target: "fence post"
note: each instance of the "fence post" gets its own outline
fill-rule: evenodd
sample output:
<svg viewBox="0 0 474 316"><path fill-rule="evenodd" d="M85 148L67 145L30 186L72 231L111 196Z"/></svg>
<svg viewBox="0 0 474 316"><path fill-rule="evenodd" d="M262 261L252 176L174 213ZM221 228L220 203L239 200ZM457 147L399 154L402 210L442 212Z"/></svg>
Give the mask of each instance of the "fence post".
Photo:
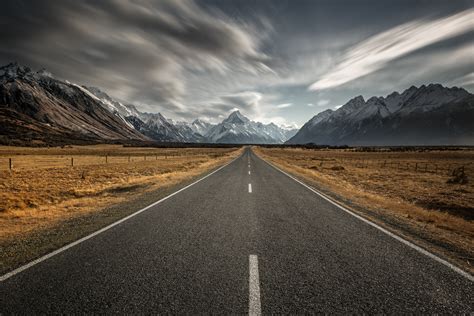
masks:
<svg viewBox="0 0 474 316"><path fill-rule="evenodd" d="M71 167L75 166L74 165L74 161L72 156L71 158Z"/></svg>
<svg viewBox="0 0 474 316"><path fill-rule="evenodd" d="M11 171L13 167L13 165L12 158L9 158L9 170Z"/></svg>
<svg viewBox="0 0 474 316"><path fill-rule="evenodd" d="M105 155L105 163L108 163L108 155Z"/></svg>
<svg viewBox="0 0 474 316"><path fill-rule="evenodd" d="M144 155L144 161L146 161L146 155Z"/></svg>
<svg viewBox="0 0 474 316"><path fill-rule="evenodd" d="M418 168L418 164L416 161L415 166L415 171L416 173Z"/></svg>
<svg viewBox="0 0 474 316"><path fill-rule="evenodd" d="M128 158L128 162L130 162L131 158L129 154Z"/></svg>

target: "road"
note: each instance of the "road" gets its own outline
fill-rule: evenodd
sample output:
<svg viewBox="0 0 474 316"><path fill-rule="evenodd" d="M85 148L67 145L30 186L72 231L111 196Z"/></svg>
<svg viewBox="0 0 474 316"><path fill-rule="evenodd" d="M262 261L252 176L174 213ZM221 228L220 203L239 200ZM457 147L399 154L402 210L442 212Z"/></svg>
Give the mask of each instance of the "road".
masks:
<svg viewBox="0 0 474 316"><path fill-rule="evenodd" d="M254 314L323 312L328 313L472 313L474 298L472 280L337 207L260 159L250 149L246 149L242 156L203 180L119 224L50 257L0 282L0 314L21 313L180 313Z"/></svg>

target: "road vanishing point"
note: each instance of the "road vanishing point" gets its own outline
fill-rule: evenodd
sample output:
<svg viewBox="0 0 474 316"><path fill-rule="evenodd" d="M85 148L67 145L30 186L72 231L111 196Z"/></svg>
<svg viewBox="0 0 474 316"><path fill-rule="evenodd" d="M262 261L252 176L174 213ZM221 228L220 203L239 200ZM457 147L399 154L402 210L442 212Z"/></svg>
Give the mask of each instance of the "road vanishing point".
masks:
<svg viewBox="0 0 474 316"><path fill-rule="evenodd" d="M332 203L310 188L290 177L264 161L247 148L241 156L205 177L165 198L113 224L7 274L0 278L0 314L63 313L69 314L102 313L240 314L337 313L473 313L473 277L443 260Z"/></svg>

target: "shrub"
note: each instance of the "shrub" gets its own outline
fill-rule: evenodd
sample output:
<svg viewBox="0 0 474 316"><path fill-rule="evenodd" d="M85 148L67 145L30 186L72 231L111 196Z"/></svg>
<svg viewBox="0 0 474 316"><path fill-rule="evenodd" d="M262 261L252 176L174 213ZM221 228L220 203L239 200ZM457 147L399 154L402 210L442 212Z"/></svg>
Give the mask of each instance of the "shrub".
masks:
<svg viewBox="0 0 474 316"><path fill-rule="evenodd" d="M465 175L464 167L458 167L460 168L455 168L452 173L452 177L449 179L447 181L448 184L467 184L468 182L468 178L466 174Z"/></svg>

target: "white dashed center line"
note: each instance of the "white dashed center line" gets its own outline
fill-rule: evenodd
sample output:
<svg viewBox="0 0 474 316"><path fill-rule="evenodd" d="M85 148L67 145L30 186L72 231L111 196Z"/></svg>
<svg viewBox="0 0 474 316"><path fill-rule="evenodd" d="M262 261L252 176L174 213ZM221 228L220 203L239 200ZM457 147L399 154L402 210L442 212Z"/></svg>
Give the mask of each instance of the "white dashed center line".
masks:
<svg viewBox="0 0 474 316"><path fill-rule="evenodd" d="M252 186L250 182L248 185L248 192L251 193L252 193Z"/></svg>
<svg viewBox="0 0 474 316"><path fill-rule="evenodd" d="M259 283L258 260L257 255L250 255L249 258L249 315L261 315L260 287Z"/></svg>

